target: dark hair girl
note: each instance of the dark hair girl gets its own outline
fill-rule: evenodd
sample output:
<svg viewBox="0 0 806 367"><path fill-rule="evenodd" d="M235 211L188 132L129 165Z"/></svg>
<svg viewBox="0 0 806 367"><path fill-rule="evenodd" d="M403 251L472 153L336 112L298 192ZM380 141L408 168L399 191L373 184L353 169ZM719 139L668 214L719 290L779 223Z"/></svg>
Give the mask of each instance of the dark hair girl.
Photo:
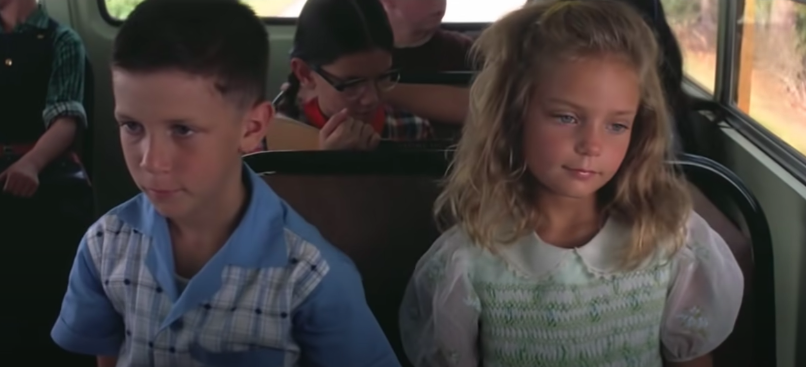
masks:
<svg viewBox="0 0 806 367"><path fill-rule="evenodd" d="M298 18L291 58L291 73L285 93L276 104L279 113L314 126L329 134L340 127L331 127L337 124L344 126L349 124L338 121L325 128L333 119L346 119L362 122L359 127L366 132L392 140L421 140L430 136L431 130L427 121L413 116L394 111L383 103L383 92L394 87L399 79L399 73L391 69L394 38L384 9L378 0L308 0L304 6ZM337 144L330 146L323 144L325 149L336 148L361 148L363 144ZM322 143L327 143L327 137L319 136ZM350 135L343 131L340 135ZM363 134L358 140L364 139Z"/></svg>

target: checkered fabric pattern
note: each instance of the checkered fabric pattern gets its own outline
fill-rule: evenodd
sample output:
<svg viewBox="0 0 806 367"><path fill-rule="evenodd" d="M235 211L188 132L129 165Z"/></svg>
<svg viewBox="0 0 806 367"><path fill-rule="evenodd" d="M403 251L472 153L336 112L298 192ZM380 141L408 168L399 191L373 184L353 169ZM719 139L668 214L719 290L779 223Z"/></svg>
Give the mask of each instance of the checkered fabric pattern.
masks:
<svg viewBox="0 0 806 367"><path fill-rule="evenodd" d="M220 290L207 302L191 307L176 321L161 332L160 322L168 317L172 307L172 302L145 266L152 239L136 231L115 216L111 215L104 218L91 228L86 238L88 249L108 297L116 311L123 316L126 332L118 363L125 366L196 366L199 360L214 359L217 354L242 353L242 357L262 362L275 361L277 366L295 365L299 350L288 337L291 329L290 313L311 293L330 269L317 249L287 229L285 235L291 260L285 268L249 269L227 265L222 273Z"/></svg>

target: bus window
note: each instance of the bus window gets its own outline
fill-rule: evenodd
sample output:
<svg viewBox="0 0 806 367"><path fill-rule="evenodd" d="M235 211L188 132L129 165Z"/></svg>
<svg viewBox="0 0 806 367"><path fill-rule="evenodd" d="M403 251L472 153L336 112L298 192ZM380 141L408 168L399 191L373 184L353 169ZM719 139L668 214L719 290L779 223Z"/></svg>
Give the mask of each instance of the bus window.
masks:
<svg viewBox="0 0 806 367"><path fill-rule="evenodd" d="M735 106L759 123L770 132L802 154L806 154L806 3L790 0L740 0L737 47L739 51L735 62L738 72ZM719 0L662 0L670 24L675 32L684 55L684 68L688 78L713 93L716 76L717 20Z"/></svg>
<svg viewBox="0 0 806 367"><path fill-rule="evenodd" d="M478 0L470 7L467 0L447 0L447 10L443 22L448 23L484 23L493 22L505 14L520 7L524 4L524 0L498 0L494 1ZM259 16L267 18L296 18L306 0L242 0L251 6ZM141 0L105 0L107 12L112 19L123 20Z"/></svg>
<svg viewBox="0 0 806 367"><path fill-rule="evenodd" d="M744 0L745 4L740 25L744 27L742 36L740 40L741 56L737 63L739 70L739 79L736 104L739 109L746 113L772 133L802 154L806 154L806 4L790 0Z"/></svg>
<svg viewBox="0 0 806 367"><path fill-rule="evenodd" d="M718 14L719 0L662 0L663 7L666 13L667 20L674 31L683 53L684 65L684 70L689 79L695 82L708 92L713 93L716 79L716 64L718 25Z"/></svg>

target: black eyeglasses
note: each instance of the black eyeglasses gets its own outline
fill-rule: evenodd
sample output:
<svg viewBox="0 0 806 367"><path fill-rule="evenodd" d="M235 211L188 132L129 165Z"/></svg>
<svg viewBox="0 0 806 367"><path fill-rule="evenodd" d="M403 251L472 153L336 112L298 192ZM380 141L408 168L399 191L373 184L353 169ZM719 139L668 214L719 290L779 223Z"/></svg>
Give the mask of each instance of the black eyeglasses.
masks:
<svg viewBox="0 0 806 367"><path fill-rule="evenodd" d="M400 79L400 71L396 69L390 70L374 78L356 78L344 80L324 70L318 66L311 68L324 79L335 89L348 98L359 98L367 92L369 88L375 88L380 92L385 92L394 88L398 83Z"/></svg>

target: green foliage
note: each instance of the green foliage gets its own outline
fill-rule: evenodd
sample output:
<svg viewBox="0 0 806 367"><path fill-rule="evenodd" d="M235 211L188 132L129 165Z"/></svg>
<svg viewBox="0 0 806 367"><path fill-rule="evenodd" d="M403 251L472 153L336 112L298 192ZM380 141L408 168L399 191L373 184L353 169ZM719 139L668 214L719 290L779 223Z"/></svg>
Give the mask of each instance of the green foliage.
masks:
<svg viewBox="0 0 806 367"><path fill-rule="evenodd" d="M669 22L675 24L689 24L697 21L700 17L701 9L701 3L697 0L661 0L662 4Z"/></svg>
<svg viewBox="0 0 806 367"><path fill-rule="evenodd" d="M126 18L136 6L138 4L144 0L105 0L107 10L110 16L114 17L113 18L122 20Z"/></svg>

